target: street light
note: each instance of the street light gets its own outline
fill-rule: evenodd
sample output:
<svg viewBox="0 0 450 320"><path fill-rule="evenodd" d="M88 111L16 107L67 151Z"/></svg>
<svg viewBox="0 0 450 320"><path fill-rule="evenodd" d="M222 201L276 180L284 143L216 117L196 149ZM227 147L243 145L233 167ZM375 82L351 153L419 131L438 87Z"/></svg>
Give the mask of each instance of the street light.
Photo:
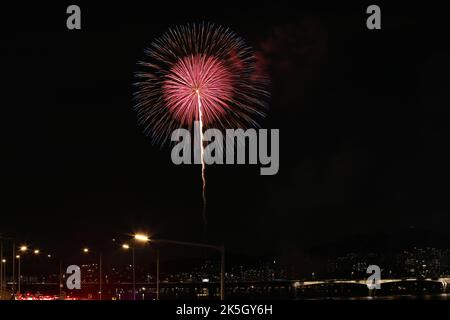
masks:
<svg viewBox="0 0 450 320"><path fill-rule="evenodd" d="M99 293L99 300L102 300L102 254L103 253L99 252L99 290L98 295ZM83 247L83 252L86 254L90 252L90 249L86 247L84 249Z"/></svg>
<svg viewBox="0 0 450 320"><path fill-rule="evenodd" d="M59 299L62 300L62 292L63 286L62 282L63 278L63 271L62 273L63 266L63 262L61 258L59 258L59 293ZM48 259L52 259L54 257L52 254L48 253L47 256ZM58 257L57 258L58 260Z"/></svg>
<svg viewBox="0 0 450 320"><path fill-rule="evenodd" d="M16 252L16 243L14 238L6 237L4 237L1 233L0 235L0 239L1 247L3 247L3 240L11 241L12 245L12 257L11 255L12 261L12 269L11 267L12 275L12 283L11 287L13 295L15 294L15 278L16 280L15 273L15 264L14 259L16 255L15 250ZM3 253L1 251L0 255L2 256L3 259ZM5 281L6 279L6 273L5 275ZM6 288L6 284L5 282L5 286Z"/></svg>
<svg viewBox="0 0 450 320"><path fill-rule="evenodd" d="M1 280L0 297L4 296L3 295L3 285L6 289L7 280L6 282L6 264L7 260L3 258L1 262L1 267L0 269L1 273L0 277L2 281Z"/></svg>
<svg viewBox="0 0 450 320"><path fill-rule="evenodd" d="M141 242L149 242L150 240L150 239L147 235L141 234L135 234L134 237L135 240Z"/></svg>
<svg viewBox="0 0 450 320"><path fill-rule="evenodd" d="M133 295L133 300L136 300L136 288L135 269L135 250L134 246L129 247L131 246L128 244L123 244L122 247L125 250L129 250L131 247L132 253L132 277Z"/></svg>
<svg viewBox="0 0 450 320"><path fill-rule="evenodd" d="M133 300L136 300L136 282L135 261L135 245L130 245L126 243L125 243L123 244L122 245L122 249L127 250L131 249L132 251L132 273L133 293ZM136 245L137 242L146 243L150 241L150 237L142 233L138 233L133 236L133 239ZM112 240L115 241L115 239Z"/></svg>
<svg viewBox="0 0 450 320"><path fill-rule="evenodd" d="M21 264L22 256L20 255L16 255L16 259L18 259L18 292L20 295L21 289ZM19 249L23 256L28 250L28 247L24 245L19 248ZM40 251L37 249L36 249L32 252L36 255L38 255Z"/></svg>
<svg viewBox="0 0 450 320"><path fill-rule="evenodd" d="M2 261L2 263L0 265L0 300L2 299L3 295L3 277L4 261L6 262L4 258L3 260L3 243L4 242L0 241L0 258ZM5 274L5 283L6 281L6 272ZM1 241L1 237L0 239Z"/></svg>
<svg viewBox="0 0 450 320"><path fill-rule="evenodd" d="M180 241L157 239L151 239L147 236L140 234L135 235L135 239L139 239L141 241L156 243L177 245L186 246L206 248L213 249L219 251L221 255L221 260L220 283L220 297L223 301L225 297L225 246L219 246L207 244ZM156 268L157 276L156 282L157 290L157 300L159 300L159 281L160 267L159 269L160 261L159 254L159 250L157 247L157 264Z"/></svg>
<svg viewBox="0 0 450 320"><path fill-rule="evenodd" d="M21 288L21 257L20 255L16 255L16 259L18 259L18 294L20 294Z"/></svg>
<svg viewBox="0 0 450 320"><path fill-rule="evenodd" d="M134 246L132 246L133 264L133 300L136 300L136 291L135 268L135 259ZM137 242L146 243L150 241L150 237L145 234L141 233L138 233L134 235L134 240L137 244ZM127 245L126 243L125 246Z"/></svg>

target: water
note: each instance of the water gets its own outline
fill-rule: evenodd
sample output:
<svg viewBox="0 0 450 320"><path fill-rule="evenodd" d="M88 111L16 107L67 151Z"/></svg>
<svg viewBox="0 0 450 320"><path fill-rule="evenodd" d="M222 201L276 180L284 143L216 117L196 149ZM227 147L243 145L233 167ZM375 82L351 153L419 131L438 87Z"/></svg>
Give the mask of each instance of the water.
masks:
<svg viewBox="0 0 450 320"><path fill-rule="evenodd" d="M450 293L441 294L434 294L412 295L413 294L397 295L379 296L373 297L369 296L361 297L333 297L323 298L305 299L308 300L336 300L359 301L369 301L374 300L374 301L397 300L450 300Z"/></svg>

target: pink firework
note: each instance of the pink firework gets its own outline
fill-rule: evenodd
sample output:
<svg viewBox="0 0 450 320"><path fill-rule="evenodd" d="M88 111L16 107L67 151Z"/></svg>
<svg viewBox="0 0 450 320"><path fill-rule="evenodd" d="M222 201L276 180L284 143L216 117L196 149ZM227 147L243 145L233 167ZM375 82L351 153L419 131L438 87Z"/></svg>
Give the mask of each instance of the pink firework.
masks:
<svg viewBox="0 0 450 320"><path fill-rule="evenodd" d="M197 110L199 110L199 96L202 107L202 121L205 126L218 120L226 114L229 109L233 94L233 78L231 73L222 62L214 57L202 55L184 57L172 67L171 72L163 84L163 95L167 104L167 107L173 116L182 124L189 124L193 123L197 116Z"/></svg>
<svg viewBox="0 0 450 320"><path fill-rule="evenodd" d="M179 128L192 129L195 121L199 121L200 136L203 141L203 128L229 129L258 127L258 119L265 116L266 102L269 95L267 91L267 78L261 74L255 55L242 39L226 28L212 24L205 23L174 27L154 41L146 52L147 60L140 63L143 70L137 73L138 80L135 98L139 122L155 144L163 144L168 142L173 131ZM203 159L203 143L201 143L204 212L206 203L205 188L205 165Z"/></svg>

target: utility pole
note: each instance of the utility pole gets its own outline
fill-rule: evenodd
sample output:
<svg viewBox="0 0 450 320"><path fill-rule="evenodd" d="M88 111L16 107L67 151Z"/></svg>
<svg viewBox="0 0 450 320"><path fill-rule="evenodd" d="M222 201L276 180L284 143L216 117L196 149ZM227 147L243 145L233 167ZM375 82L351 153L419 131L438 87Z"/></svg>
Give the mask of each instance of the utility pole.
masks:
<svg viewBox="0 0 450 320"><path fill-rule="evenodd" d="M2 242L0 237L0 300L2 299L3 295L3 240Z"/></svg>
<svg viewBox="0 0 450 320"><path fill-rule="evenodd" d="M59 265L59 298L61 301L62 297L62 286L63 288L62 279L62 261L60 258Z"/></svg>
<svg viewBox="0 0 450 320"><path fill-rule="evenodd" d="M132 283L133 289L133 300L136 300L136 287L135 270L135 250L133 245L132 250L132 263L133 267L132 274L132 279L133 285Z"/></svg>
<svg viewBox="0 0 450 320"><path fill-rule="evenodd" d="M156 271L157 275L156 276L156 292L157 300L161 299L160 298L160 255L159 248L156 248L156 262L157 260Z"/></svg>
<svg viewBox="0 0 450 320"><path fill-rule="evenodd" d="M12 257L11 261L12 265L12 294L15 295L15 244L15 239L13 238L7 237L3 237L1 234L0 236L2 252L0 255L2 256L0 262L2 266L0 269L4 269L6 270L6 264L3 268L3 240L7 240L12 241ZM4 272L4 276L1 276L0 289L0 297L2 292L3 294L3 289L2 284L6 288L7 283L6 280L6 272L5 270Z"/></svg>
<svg viewBox="0 0 450 320"><path fill-rule="evenodd" d="M15 296L16 292L15 291L15 262L16 258L15 249L15 240L13 240L12 255L12 289L13 296Z"/></svg>
<svg viewBox="0 0 450 320"><path fill-rule="evenodd" d="M18 294L22 293L21 292L21 256L19 255L17 259L18 261Z"/></svg>
<svg viewBox="0 0 450 320"><path fill-rule="evenodd" d="M99 300L102 300L102 253L100 252L99 271Z"/></svg>

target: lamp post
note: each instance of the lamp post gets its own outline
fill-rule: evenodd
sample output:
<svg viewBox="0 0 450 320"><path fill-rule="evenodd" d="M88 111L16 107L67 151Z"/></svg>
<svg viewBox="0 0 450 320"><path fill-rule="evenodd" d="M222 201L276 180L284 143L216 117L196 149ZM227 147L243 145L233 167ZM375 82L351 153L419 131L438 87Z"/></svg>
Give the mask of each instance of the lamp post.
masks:
<svg viewBox="0 0 450 320"><path fill-rule="evenodd" d="M135 242L147 243L149 241L149 237L147 235L141 234L135 234L133 238ZM134 245L133 247L133 298L135 301L135 278L134 280L135 274L134 276L135 271L134 260ZM157 299L159 299L159 277L158 270L157 272L157 280L156 287L157 295ZM159 269L159 261L157 261L157 270Z"/></svg>
<svg viewBox="0 0 450 320"><path fill-rule="evenodd" d="M201 243L188 242L171 240L159 239L151 239L147 236L142 234L136 234L134 237L135 240L143 242L148 242L164 244L168 244L186 246L206 248L215 250L220 252L221 256L220 287L220 299L223 300L225 299L225 246L219 246ZM157 252L157 267L156 265L157 273L157 278L156 282L157 292L157 298L159 301L159 275L160 271L159 264L159 249Z"/></svg>
<svg viewBox="0 0 450 320"><path fill-rule="evenodd" d="M102 300L102 252L99 252L99 290L98 294L99 296L99 300ZM83 253L88 254L90 251L90 249L86 247L84 248L83 249Z"/></svg>
<svg viewBox="0 0 450 320"><path fill-rule="evenodd" d="M7 237L3 237L0 233L0 240L8 240L12 242L12 283L12 293L15 294L15 255L16 257L15 251L16 247L15 243L15 239L13 238ZM2 279L5 279L5 288L6 286L6 271L5 273L5 277Z"/></svg>
<svg viewBox="0 0 450 320"><path fill-rule="evenodd" d="M62 290L63 286L62 281L62 261L60 258L59 263L59 298L61 301L62 297Z"/></svg>
<svg viewBox="0 0 450 320"><path fill-rule="evenodd" d="M125 250L130 250L131 248L132 254L132 277L133 295L133 300L136 300L136 289L135 270L135 250L134 246L130 246L129 244L123 244L122 247Z"/></svg>
<svg viewBox="0 0 450 320"><path fill-rule="evenodd" d="M156 280L156 288L157 300L161 299L160 298L160 259L159 248L156 248L156 259L157 263L156 268L157 275Z"/></svg>
<svg viewBox="0 0 450 320"><path fill-rule="evenodd" d="M136 300L136 287L135 266L135 245L131 246L127 244L122 244L122 248L127 250L130 249L132 250L132 275L133 281L132 279L133 285L133 300ZM148 236L147 236L143 234L134 234L133 239L135 244L140 242L143 243L147 243L149 240ZM159 290L158 292L159 287L159 283L157 283L157 297L159 297ZM157 263L157 268L160 268L158 267L159 263L159 259Z"/></svg>
<svg viewBox="0 0 450 320"><path fill-rule="evenodd" d="M59 258L59 298L61 301L62 297L62 287L63 289L62 280L63 279L62 272L62 260L63 259ZM41 254L45 254L45 255L49 261L53 261L54 255L48 252L43 252L38 249L36 249L32 252L36 255Z"/></svg>
<svg viewBox="0 0 450 320"><path fill-rule="evenodd" d="M12 291L13 297L15 294L15 255L16 257L15 250L16 248L15 241L13 238L12 255Z"/></svg>
<svg viewBox="0 0 450 320"><path fill-rule="evenodd" d="M20 294L21 288L21 274L20 276L21 264L20 260L21 258L19 254L18 256L17 254L16 259L18 259L18 289L17 293Z"/></svg>
<svg viewBox="0 0 450 320"><path fill-rule="evenodd" d="M0 238L0 241L0 276L0 300L2 299L3 295L3 259L3 243Z"/></svg>
<svg viewBox="0 0 450 320"><path fill-rule="evenodd" d="M6 263L7 261L4 257L1 261L2 268L3 274L2 278L4 283L4 287L6 288L7 281L6 280ZM0 294L3 294L3 287L2 289Z"/></svg>
<svg viewBox="0 0 450 320"><path fill-rule="evenodd" d="M16 255L16 259L18 260L18 292L20 295L21 291L21 264L22 256L25 255L28 251L29 250L27 246L23 245L19 248L19 251L23 254L21 255ZM34 255L39 255L40 251L39 249L36 249L32 251Z"/></svg>
<svg viewBox="0 0 450 320"><path fill-rule="evenodd" d="M58 259L59 263L59 273L58 277L59 285L59 300L62 300L62 292L63 286L62 282L63 278L63 262L61 258ZM56 258L58 257L53 257L55 256L47 252L47 258L50 259Z"/></svg>
<svg viewBox="0 0 450 320"><path fill-rule="evenodd" d="M16 258L18 262L18 289L17 293L20 294L21 292L21 255L16 255ZM26 253L28 249L28 247L24 245L22 245L19 249L19 250L22 254L22 255Z"/></svg>

